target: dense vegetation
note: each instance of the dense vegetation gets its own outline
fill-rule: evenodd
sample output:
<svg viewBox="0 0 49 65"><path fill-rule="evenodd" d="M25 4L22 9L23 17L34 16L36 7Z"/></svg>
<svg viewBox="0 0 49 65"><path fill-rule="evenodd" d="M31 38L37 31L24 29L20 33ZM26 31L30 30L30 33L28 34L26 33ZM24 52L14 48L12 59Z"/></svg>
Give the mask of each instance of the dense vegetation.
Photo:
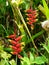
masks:
<svg viewBox="0 0 49 65"><path fill-rule="evenodd" d="M47 0L0 0L0 65L49 65L49 8L48 4L49 6L49 1Z"/></svg>

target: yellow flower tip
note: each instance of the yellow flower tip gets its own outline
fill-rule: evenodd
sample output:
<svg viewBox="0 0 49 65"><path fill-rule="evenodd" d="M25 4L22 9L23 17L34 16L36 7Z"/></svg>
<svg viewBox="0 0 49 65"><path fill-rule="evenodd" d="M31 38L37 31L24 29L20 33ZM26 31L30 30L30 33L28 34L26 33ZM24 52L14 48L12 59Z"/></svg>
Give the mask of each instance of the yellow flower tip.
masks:
<svg viewBox="0 0 49 65"><path fill-rule="evenodd" d="M38 12L38 10L35 11Z"/></svg>
<svg viewBox="0 0 49 65"><path fill-rule="evenodd" d="M38 21L38 19L35 20Z"/></svg>
<svg viewBox="0 0 49 65"><path fill-rule="evenodd" d="M6 38L9 38L9 36L6 36Z"/></svg>
<svg viewBox="0 0 49 65"><path fill-rule="evenodd" d="M25 36L26 35L22 35L21 38Z"/></svg>
<svg viewBox="0 0 49 65"><path fill-rule="evenodd" d="M10 41L12 40L8 39L9 42L12 42Z"/></svg>
<svg viewBox="0 0 49 65"><path fill-rule="evenodd" d="M12 48L12 45L9 45L10 48Z"/></svg>
<svg viewBox="0 0 49 65"><path fill-rule="evenodd" d="M26 19L29 20L29 18Z"/></svg>
<svg viewBox="0 0 49 65"><path fill-rule="evenodd" d="M21 49L22 51L24 47L21 47Z"/></svg>
<svg viewBox="0 0 49 65"><path fill-rule="evenodd" d="M34 29L31 25L31 30L35 30Z"/></svg>
<svg viewBox="0 0 49 65"><path fill-rule="evenodd" d="M26 15L28 15L27 13Z"/></svg>
<svg viewBox="0 0 49 65"><path fill-rule="evenodd" d="M27 10L24 10L24 12L27 12Z"/></svg>
<svg viewBox="0 0 49 65"><path fill-rule="evenodd" d="M36 18L38 15L39 14L36 14Z"/></svg>
<svg viewBox="0 0 49 65"><path fill-rule="evenodd" d="M13 54L13 52L9 52L12 54Z"/></svg>
<svg viewBox="0 0 49 65"><path fill-rule="evenodd" d="M21 45L24 46L25 46L25 42L22 42Z"/></svg>
<svg viewBox="0 0 49 65"><path fill-rule="evenodd" d="M31 25L31 30L35 29L34 28L34 25Z"/></svg>
<svg viewBox="0 0 49 65"><path fill-rule="evenodd" d="M26 23L29 24L29 22Z"/></svg>

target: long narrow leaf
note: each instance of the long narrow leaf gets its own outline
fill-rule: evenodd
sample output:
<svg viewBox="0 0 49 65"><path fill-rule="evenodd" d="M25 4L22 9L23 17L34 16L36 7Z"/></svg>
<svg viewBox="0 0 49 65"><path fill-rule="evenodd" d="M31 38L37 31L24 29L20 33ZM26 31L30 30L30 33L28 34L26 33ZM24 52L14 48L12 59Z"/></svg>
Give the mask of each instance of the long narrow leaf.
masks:
<svg viewBox="0 0 49 65"><path fill-rule="evenodd" d="M42 0L45 12L46 18L49 19L49 10L47 4L45 0Z"/></svg>

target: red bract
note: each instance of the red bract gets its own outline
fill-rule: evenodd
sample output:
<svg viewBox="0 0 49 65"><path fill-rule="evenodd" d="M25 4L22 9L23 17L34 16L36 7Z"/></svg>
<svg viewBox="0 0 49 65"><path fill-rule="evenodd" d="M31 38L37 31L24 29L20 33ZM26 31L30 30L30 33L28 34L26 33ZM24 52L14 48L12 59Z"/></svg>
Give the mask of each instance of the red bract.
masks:
<svg viewBox="0 0 49 65"><path fill-rule="evenodd" d="M17 47L14 46L10 47L14 50L17 50Z"/></svg>
<svg viewBox="0 0 49 65"><path fill-rule="evenodd" d="M30 25L31 25L37 21L35 20L33 20L29 22L26 22Z"/></svg>
<svg viewBox="0 0 49 65"><path fill-rule="evenodd" d="M32 18L27 18L27 20L32 21Z"/></svg>
<svg viewBox="0 0 49 65"><path fill-rule="evenodd" d="M21 47L17 47L13 46L11 47L13 50L13 52L17 52L18 54L22 51Z"/></svg>
<svg viewBox="0 0 49 65"><path fill-rule="evenodd" d="M16 45L17 42L13 40L9 40L12 45Z"/></svg>
<svg viewBox="0 0 49 65"><path fill-rule="evenodd" d="M17 55L19 53L15 52L10 52L14 55Z"/></svg>
<svg viewBox="0 0 49 65"><path fill-rule="evenodd" d="M19 59L23 57L22 56L16 52L10 52L14 55L17 55Z"/></svg>
<svg viewBox="0 0 49 65"><path fill-rule="evenodd" d="M33 22L33 23L37 21L37 19L30 21Z"/></svg>
<svg viewBox="0 0 49 65"><path fill-rule="evenodd" d="M22 48L22 43L19 42L22 38L24 35L20 36L16 38L14 35L10 35L9 39L10 38L13 39L8 41L13 45L9 46L13 49L13 52L10 52L14 55L18 55L19 59L21 55L18 54L22 51L21 46ZM14 37L15 37L15 38L14 39Z"/></svg>
<svg viewBox="0 0 49 65"><path fill-rule="evenodd" d="M30 18L27 18L27 19L31 18L34 19L38 16L36 15L34 16L31 14L26 15Z"/></svg>
<svg viewBox="0 0 49 65"><path fill-rule="evenodd" d="M16 38L15 39L16 42L21 40L23 36L20 36Z"/></svg>
<svg viewBox="0 0 49 65"><path fill-rule="evenodd" d="M27 13L29 13L33 10L31 9L26 10Z"/></svg>
<svg viewBox="0 0 49 65"><path fill-rule="evenodd" d="M31 17L33 18L31 19L34 19L38 16L36 15Z"/></svg>
<svg viewBox="0 0 49 65"><path fill-rule="evenodd" d="M17 49L17 52L20 53L22 51L21 47Z"/></svg>
<svg viewBox="0 0 49 65"><path fill-rule="evenodd" d="M26 22L30 25L32 25L33 22Z"/></svg>
<svg viewBox="0 0 49 65"><path fill-rule="evenodd" d="M32 10L31 13L35 15L37 12L36 10Z"/></svg>
<svg viewBox="0 0 49 65"><path fill-rule="evenodd" d="M12 34L14 35L7 36L7 38L16 38L16 34Z"/></svg>
<svg viewBox="0 0 49 65"><path fill-rule="evenodd" d="M30 25L31 25L37 21L36 19L37 15L37 11L35 10L30 9L26 11L27 13L28 18L26 19L30 22L26 22Z"/></svg>
<svg viewBox="0 0 49 65"><path fill-rule="evenodd" d="M19 42L16 46L17 48L21 47L21 44Z"/></svg>

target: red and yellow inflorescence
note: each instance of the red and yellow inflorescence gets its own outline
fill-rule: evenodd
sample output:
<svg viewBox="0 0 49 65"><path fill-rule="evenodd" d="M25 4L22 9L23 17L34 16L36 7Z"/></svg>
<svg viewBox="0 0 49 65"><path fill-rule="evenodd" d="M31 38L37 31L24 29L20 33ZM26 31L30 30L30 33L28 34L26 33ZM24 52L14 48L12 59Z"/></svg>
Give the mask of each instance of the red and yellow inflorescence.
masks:
<svg viewBox="0 0 49 65"><path fill-rule="evenodd" d="M27 11L26 9L27 15L28 18L26 19L30 22L26 22L30 25L31 25L37 21L36 17L37 19L37 11L36 10L28 9Z"/></svg>
<svg viewBox="0 0 49 65"><path fill-rule="evenodd" d="M10 38L9 41L11 44L11 46L9 47L11 47L13 51L11 52L13 55L17 55L20 59L21 55L18 53L20 53L24 47L25 43L24 45L24 42L22 42L20 43L21 38L22 40L23 35L16 38L16 34L12 34L14 35L7 36L7 38Z"/></svg>

